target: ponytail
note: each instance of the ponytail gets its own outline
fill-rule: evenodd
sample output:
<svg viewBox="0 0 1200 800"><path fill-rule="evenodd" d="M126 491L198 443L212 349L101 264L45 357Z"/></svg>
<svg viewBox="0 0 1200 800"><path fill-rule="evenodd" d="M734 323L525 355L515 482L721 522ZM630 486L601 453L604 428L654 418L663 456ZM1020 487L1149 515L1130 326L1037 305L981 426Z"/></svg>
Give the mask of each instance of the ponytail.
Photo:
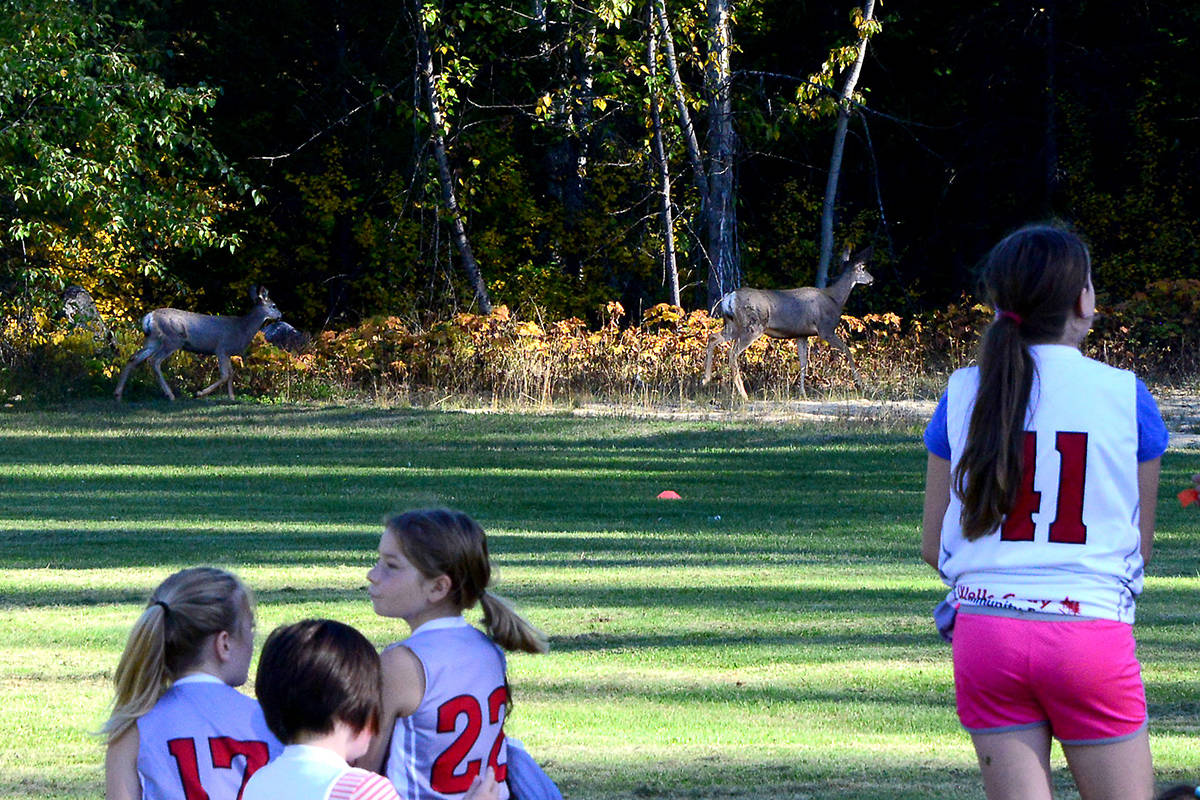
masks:
<svg viewBox="0 0 1200 800"><path fill-rule="evenodd" d="M491 583L491 568L486 535L478 523L465 513L443 508L412 510L385 519L385 529L392 533L405 557L424 575L430 579L445 574L451 581L449 600L460 613L480 602L484 614L483 623L490 638L506 650L519 650L532 653L548 652L546 637L516 613L507 601L486 590Z"/></svg>
<svg viewBox="0 0 1200 800"><path fill-rule="evenodd" d="M1026 227L1006 237L991 250L983 266L983 282L997 315L983 335L978 356L979 384L968 427L966 445L952 475L952 487L962 502L961 529L965 538L973 541L996 531L1013 507L1021 487L1026 458L1024 429L1036 367L1027 346L1056 341L1062 336L1072 308L1090 279L1090 258L1085 244L1074 234L1052 225Z"/></svg>
<svg viewBox="0 0 1200 800"><path fill-rule="evenodd" d="M548 652L549 646L544 634L518 615L509 603L502 598L489 592L484 591L479 598L484 615L483 622L489 637L503 648L510 651L520 651L537 654L544 654Z"/></svg>
<svg viewBox="0 0 1200 800"><path fill-rule="evenodd" d="M151 709L173 681L199 660L200 650L206 638L221 631L235 631L241 614L250 612L250 595L239 580L228 572L214 568L203 567L182 570L170 576L155 590L131 631L114 675L115 693L114 710L102 729L110 744L119 738L126 730Z"/></svg>
<svg viewBox="0 0 1200 800"><path fill-rule="evenodd" d="M979 354L979 386L968 429L967 443L954 471L954 487L962 502L961 528L965 538L973 541L996 530L1006 513L1013 507L1021 482L1023 469L1024 427L1034 370L1033 361L1021 338L1016 321L1000 316L985 332Z"/></svg>

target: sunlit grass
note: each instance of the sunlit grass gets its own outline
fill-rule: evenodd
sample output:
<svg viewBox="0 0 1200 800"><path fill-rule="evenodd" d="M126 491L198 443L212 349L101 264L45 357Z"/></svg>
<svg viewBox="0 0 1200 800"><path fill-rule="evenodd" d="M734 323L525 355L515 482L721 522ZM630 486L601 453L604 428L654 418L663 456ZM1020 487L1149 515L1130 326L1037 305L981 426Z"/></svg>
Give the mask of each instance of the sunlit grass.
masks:
<svg viewBox="0 0 1200 800"><path fill-rule="evenodd" d="M934 634L928 613L944 591L916 556L924 460L916 428L729 420L693 422L547 414L473 414L402 410L185 403L0 414L0 708L0 798L99 797L103 747L92 734L105 718L112 671L131 624L152 586L179 567L207 562L234 569L257 593L259 640L276 624L325 615L355 624L380 646L404 636L400 624L374 616L363 592L384 513L442 502L471 512L488 530L501 593L551 636L551 655L509 659L516 708L509 727L544 762L571 798L724 797L729 796L947 798L981 797L973 753L955 718L949 651ZM1173 452L1165 460L1158 550L1140 610L1138 634L1152 716L1152 747L1163 780L1200 775L1196 709L1200 706L1200 583L1194 558L1200 517L1167 502L1198 460ZM672 503L655 499L667 487L684 496ZM1060 755L1055 773L1071 798Z"/></svg>

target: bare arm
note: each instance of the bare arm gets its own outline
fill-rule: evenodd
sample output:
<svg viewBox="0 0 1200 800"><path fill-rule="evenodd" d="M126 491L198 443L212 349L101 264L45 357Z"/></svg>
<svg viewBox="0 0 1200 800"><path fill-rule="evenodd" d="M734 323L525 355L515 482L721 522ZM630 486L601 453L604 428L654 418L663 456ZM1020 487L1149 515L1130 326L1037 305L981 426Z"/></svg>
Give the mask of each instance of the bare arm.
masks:
<svg viewBox="0 0 1200 800"><path fill-rule="evenodd" d="M1161 461L1161 457L1150 461L1138 463L1138 483L1140 510L1140 549L1144 562L1149 563L1152 554Z"/></svg>
<svg viewBox="0 0 1200 800"><path fill-rule="evenodd" d="M141 800L142 796L141 785L136 766L140 740L136 724L129 727L122 735L108 745L105 760L105 800Z"/></svg>
<svg viewBox="0 0 1200 800"><path fill-rule="evenodd" d="M381 772L386 759L396 719L412 715L418 708L425 691L425 678L423 666L413 652L406 647L393 647L381 654L383 699L378 733L372 740L370 747L365 755L356 760L355 766L377 772Z"/></svg>
<svg viewBox="0 0 1200 800"><path fill-rule="evenodd" d="M949 461L931 453L928 456L924 504L921 552L923 560L936 570L938 566L942 524L950 499L951 470Z"/></svg>

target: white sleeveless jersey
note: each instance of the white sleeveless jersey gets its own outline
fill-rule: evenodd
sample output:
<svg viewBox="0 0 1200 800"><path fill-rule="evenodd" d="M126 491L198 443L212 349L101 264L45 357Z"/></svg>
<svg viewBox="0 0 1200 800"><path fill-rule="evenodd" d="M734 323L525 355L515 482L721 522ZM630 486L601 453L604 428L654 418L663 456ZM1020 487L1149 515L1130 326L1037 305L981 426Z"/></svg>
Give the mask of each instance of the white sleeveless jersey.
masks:
<svg viewBox="0 0 1200 800"><path fill-rule="evenodd" d="M960 534L961 502L953 491L942 526L939 570L959 604L1100 618L1132 623L1143 582L1143 561L1140 551L1136 399L1136 376L1084 357L1077 349L1060 345L1037 345L1030 348L1037 366L1027 414L1023 487L1000 530L970 543ZM954 372L947 391L947 425L953 470L962 454L979 379L977 366Z"/></svg>
<svg viewBox="0 0 1200 800"><path fill-rule="evenodd" d="M137 768L142 785L143 800L240 800L245 783L253 773L282 751L282 745L268 729L258 702L210 675L192 675L175 682L150 711L137 720L139 740Z"/></svg>
<svg viewBox="0 0 1200 800"><path fill-rule="evenodd" d="M256 773L246 786L244 800L399 800L391 783L381 775L361 769L351 768L341 756L333 751L320 746L292 744L286 747L281 756Z"/></svg>
<svg viewBox="0 0 1200 800"><path fill-rule="evenodd" d="M409 648L421 662L425 676L425 693L414 715L396 720L388 755L387 774L400 796L409 800L438 800L462 797L476 775L492 765L499 788L499 800L507 800L507 750L503 730L508 694L505 657L499 646L461 617L435 619L419 627L409 638L399 644Z"/></svg>

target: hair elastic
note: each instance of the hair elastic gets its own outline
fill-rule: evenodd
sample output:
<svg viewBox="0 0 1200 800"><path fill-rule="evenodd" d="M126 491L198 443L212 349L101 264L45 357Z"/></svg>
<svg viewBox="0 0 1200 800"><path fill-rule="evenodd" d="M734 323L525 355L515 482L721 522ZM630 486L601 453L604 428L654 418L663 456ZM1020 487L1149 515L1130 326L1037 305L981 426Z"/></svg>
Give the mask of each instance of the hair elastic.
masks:
<svg viewBox="0 0 1200 800"><path fill-rule="evenodd" d="M999 310L997 313L997 318L1007 318L1012 320L1018 326L1022 325L1024 321L1022 317L1015 312L1004 310Z"/></svg>
<svg viewBox="0 0 1200 800"><path fill-rule="evenodd" d="M170 614L170 608L166 602L159 600L155 600L154 604L161 606L165 614Z"/></svg>
<svg viewBox="0 0 1200 800"><path fill-rule="evenodd" d="M1198 798L1200 798L1200 786L1197 786L1194 791L1193 794Z"/></svg>

